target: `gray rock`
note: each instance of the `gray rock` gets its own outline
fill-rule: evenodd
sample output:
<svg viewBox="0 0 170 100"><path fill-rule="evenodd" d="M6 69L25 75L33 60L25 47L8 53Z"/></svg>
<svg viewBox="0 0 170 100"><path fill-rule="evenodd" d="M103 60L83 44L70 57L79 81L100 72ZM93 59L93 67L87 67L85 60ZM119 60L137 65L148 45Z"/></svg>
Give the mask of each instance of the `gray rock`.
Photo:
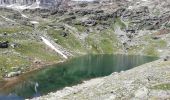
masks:
<svg viewBox="0 0 170 100"><path fill-rule="evenodd" d="M170 60L170 56L166 56L162 59L165 61L169 61Z"/></svg>
<svg viewBox="0 0 170 100"><path fill-rule="evenodd" d="M94 20L85 20L87 21L82 22L83 26L96 26L97 24L98 23Z"/></svg>
<svg viewBox="0 0 170 100"><path fill-rule="evenodd" d="M8 48L9 46L9 42L7 41L3 42L0 42L0 48Z"/></svg>
<svg viewBox="0 0 170 100"><path fill-rule="evenodd" d="M21 71L16 71L18 72L11 72L6 75L6 77L10 78L11 77L17 76L21 74Z"/></svg>
<svg viewBox="0 0 170 100"><path fill-rule="evenodd" d="M135 92L135 98L140 99L147 100L149 91L146 87L143 87L141 88Z"/></svg>

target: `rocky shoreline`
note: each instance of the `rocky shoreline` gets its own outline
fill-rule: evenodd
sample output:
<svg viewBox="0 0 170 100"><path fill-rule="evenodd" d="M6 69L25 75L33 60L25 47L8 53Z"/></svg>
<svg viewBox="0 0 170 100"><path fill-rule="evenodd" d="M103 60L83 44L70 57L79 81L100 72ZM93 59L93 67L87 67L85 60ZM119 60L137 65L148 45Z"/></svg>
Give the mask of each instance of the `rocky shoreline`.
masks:
<svg viewBox="0 0 170 100"><path fill-rule="evenodd" d="M0 88L0 92L1 91L5 89L6 91L6 88L13 87L13 85L14 85L20 82L21 81L23 81L23 76L25 76L29 75L29 74L34 72L38 70L40 70L46 67L47 66L53 65L56 64L62 63L65 61L56 61L58 62L53 63L55 62L52 63L35 65L31 67L30 68L28 71L20 73L20 74L9 77L4 78L0 80L3 84L2 85Z"/></svg>
<svg viewBox="0 0 170 100"><path fill-rule="evenodd" d="M56 100L54 99L61 100L111 100L150 100L154 99L159 100L168 100L170 97L170 65L169 67L170 61L164 61L161 59L156 61L145 64L127 71L118 73L116 72L108 76L100 78L90 80L78 85L71 87L66 87L63 89L53 93L50 93L47 95L36 98L31 99L33 100Z"/></svg>

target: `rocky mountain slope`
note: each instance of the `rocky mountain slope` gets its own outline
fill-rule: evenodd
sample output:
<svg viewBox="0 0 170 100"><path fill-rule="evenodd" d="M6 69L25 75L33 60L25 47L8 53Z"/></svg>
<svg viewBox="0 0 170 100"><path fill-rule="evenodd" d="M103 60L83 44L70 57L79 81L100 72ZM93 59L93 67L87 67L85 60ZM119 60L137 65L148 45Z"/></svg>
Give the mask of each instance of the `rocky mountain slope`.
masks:
<svg viewBox="0 0 170 100"><path fill-rule="evenodd" d="M10 7L11 8L24 9L28 8L30 9L37 8L41 8L39 7L44 8L54 7L60 5L60 3L64 0L0 0L0 6Z"/></svg>
<svg viewBox="0 0 170 100"><path fill-rule="evenodd" d="M157 56L167 58L170 54L170 0L100 0L91 2L83 1L70 1L59 3L61 5L55 9L48 9L43 7L46 3L39 1L30 1L25 0L20 3L7 0L5 3L1 0L0 17L0 74L1 78L5 78L15 76L31 70L36 69L49 64L53 64L64 60L68 57L69 58L90 53L95 54L131 54L140 55ZM47 5L55 4L55 0L50 0ZM19 7L23 7L23 5L27 5L23 10L18 10ZM165 63L167 67L170 63ZM169 71L169 66L165 69ZM170 80L169 77L166 79ZM65 55L66 57L62 56Z"/></svg>
<svg viewBox="0 0 170 100"><path fill-rule="evenodd" d="M127 0L111 1L102 1L88 2L81 2L69 1L66 5L62 4L63 8L57 9L42 9L44 8L28 9L18 10L6 8L0 8L0 24L1 42L5 41L9 42L10 47L1 50L2 75L4 76L17 67L18 68L24 70L26 69L22 67L27 67L35 65L39 66L51 62L55 62L62 58L60 55L53 55L54 51L42 41L42 36L48 40L56 47L66 55L69 56L73 56L80 55L88 53L107 53L111 54L122 53L143 55L158 56L164 56L168 55L169 51L169 39L170 25L169 18L170 20L169 5L169 1L164 0L164 1L155 0L153 1L149 0L145 1L141 0L125 1ZM39 51L45 52L43 56ZM16 59L9 63L10 59Z"/></svg>

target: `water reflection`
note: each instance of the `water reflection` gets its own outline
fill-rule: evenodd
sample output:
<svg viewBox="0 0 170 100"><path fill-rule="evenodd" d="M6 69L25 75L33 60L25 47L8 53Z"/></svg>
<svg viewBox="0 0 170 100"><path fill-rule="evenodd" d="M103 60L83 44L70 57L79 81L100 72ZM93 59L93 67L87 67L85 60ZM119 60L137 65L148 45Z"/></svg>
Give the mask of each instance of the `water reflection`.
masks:
<svg viewBox="0 0 170 100"><path fill-rule="evenodd" d="M73 59L63 63L51 66L46 69L40 70L36 72L31 75L27 76L25 81L15 86L7 92L11 93L11 92L16 94L19 96L26 98L31 97L38 96L41 94L45 94L52 91L55 91L64 87L74 85L80 83L84 80L90 79L93 78L105 76L110 74L114 72L118 72L127 70L140 65L157 59L157 58L154 57L142 56L122 55L88 55L83 57L75 58Z"/></svg>

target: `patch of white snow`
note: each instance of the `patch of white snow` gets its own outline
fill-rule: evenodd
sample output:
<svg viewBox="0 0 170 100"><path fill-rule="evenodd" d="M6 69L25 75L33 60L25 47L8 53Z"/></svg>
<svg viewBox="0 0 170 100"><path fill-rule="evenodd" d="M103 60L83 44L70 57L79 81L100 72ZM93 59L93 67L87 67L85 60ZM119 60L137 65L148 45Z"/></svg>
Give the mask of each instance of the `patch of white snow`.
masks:
<svg viewBox="0 0 170 100"><path fill-rule="evenodd" d="M15 21L3 16L0 16L1 17L5 19L6 21L15 22Z"/></svg>
<svg viewBox="0 0 170 100"><path fill-rule="evenodd" d="M50 42L50 41L45 38L41 36L41 38L45 44L49 46L50 48L54 50L61 55L66 59L68 59L68 57L59 50L51 43Z"/></svg>
<svg viewBox="0 0 170 100"><path fill-rule="evenodd" d="M30 23L35 24L39 24L39 22L35 21L30 21Z"/></svg>

